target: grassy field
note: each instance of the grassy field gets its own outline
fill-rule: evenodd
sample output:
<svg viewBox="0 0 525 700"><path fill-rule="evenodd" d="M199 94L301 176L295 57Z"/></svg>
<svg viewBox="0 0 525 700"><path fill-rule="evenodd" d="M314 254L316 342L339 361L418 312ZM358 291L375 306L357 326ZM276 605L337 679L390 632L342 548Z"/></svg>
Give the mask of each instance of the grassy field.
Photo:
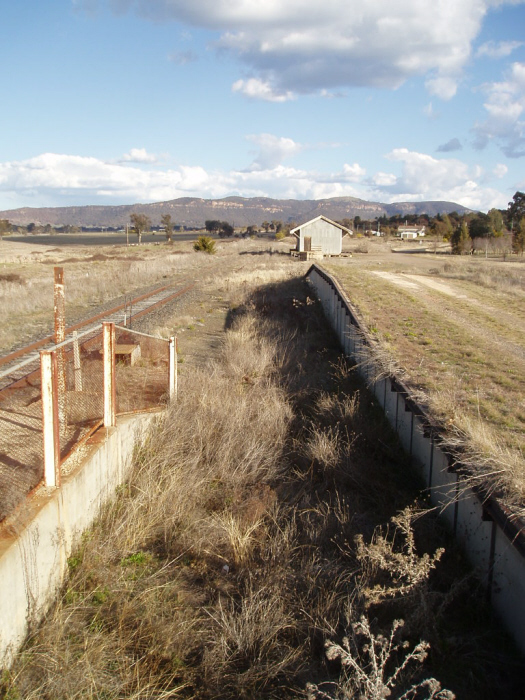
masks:
<svg viewBox="0 0 525 700"><path fill-rule="evenodd" d="M525 505L525 264L520 260L504 263L488 261L482 258L386 253L384 245L377 244L369 248L370 252L324 265L339 280L362 319L378 341L383 353L397 369L417 397L430 408L446 427L450 444L465 447L465 460L486 472L493 489L520 508Z"/></svg>
<svg viewBox="0 0 525 700"><path fill-rule="evenodd" d="M205 260L193 250L191 242L168 244L149 244L140 246L110 245L102 247L68 246L50 248L32 243L16 243L5 239L0 246L0 292L3 302L0 308L0 354L7 354L14 345L28 340L39 334L41 338L53 331L53 266L64 267L66 303L66 323L71 323L81 317L89 316L90 309L104 304L125 294L129 295L151 285L175 284L182 279L202 272L204 268L214 268L234 244L223 244L216 257L207 256Z"/></svg>
<svg viewBox="0 0 525 700"><path fill-rule="evenodd" d="M216 348L206 362L183 362L179 398L135 457L133 473L69 559L70 574L61 596L43 624L32 634L12 669L0 680L0 697L11 700L146 699L330 698L335 699L423 698L475 700L521 697L521 661L485 605L484 594L423 498L398 442L373 399L342 358L317 303L300 275L305 270L278 256L248 255L208 279L195 303L204 324L181 336L181 350L205 337L213 301L226 307L225 332L213 338ZM174 316L165 327L180 328L182 318Z"/></svg>

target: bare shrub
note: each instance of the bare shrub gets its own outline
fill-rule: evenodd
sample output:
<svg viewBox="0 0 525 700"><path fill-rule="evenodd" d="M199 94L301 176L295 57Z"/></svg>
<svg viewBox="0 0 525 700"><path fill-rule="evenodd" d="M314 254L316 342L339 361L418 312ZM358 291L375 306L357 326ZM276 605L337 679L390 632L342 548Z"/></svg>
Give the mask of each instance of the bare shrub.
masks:
<svg viewBox="0 0 525 700"><path fill-rule="evenodd" d="M438 700L454 700L455 695L449 691L441 689L440 683L433 678L423 680L403 692L401 682L409 666L415 663L422 664L426 658L429 646L426 642L419 642L410 650L408 641L398 641L399 633L404 624L402 620L394 620L389 635L373 634L367 617L363 616L351 626L351 634L343 639L342 646L329 640L325 644L326 655L329 661L339 661L343 670L342 678L336 683L327 684L335 687L333 694L325 693L312 683L307 689L309 699L335 698L339 700L350 700L358 696L364 700L383 700L392 695L392 691L398 691L397 700L408 700L415 697Z"/></svg>
<svg viewBox="0 0 525 700"><path fill-rule="evenodd" d="M361 534L356 537L357 557L363 568L365 585L361 588L367 605L377 604L386 599L392 599L413 594L423 583L427 582L429 575L443 555L444 549L440 548L433 555L417 553L412 525L414 518L418 516L410 506L391 518L393 534L389 527L376 529L371 542L366 544Z"/></svg>

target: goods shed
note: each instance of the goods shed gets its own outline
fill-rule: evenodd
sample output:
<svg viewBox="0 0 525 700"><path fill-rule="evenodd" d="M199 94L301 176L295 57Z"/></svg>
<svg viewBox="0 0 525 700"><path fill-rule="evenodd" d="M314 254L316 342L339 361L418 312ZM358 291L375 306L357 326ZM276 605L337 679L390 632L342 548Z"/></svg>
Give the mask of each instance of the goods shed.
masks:
<svg viewBox="0 0 525 700"><path fill-rule="evenodd" d="M307 253L306 258L313 257L317 254L320 258L324 255L333 256L337 256L341 254L342 250L342 238L346 235L353 235L353 232L340 224L329 219L323 216L319 216L291 230L290 233L296 236L297 240L295 251L297 253ZM308 253L313 253L309 257Z"/></svg>

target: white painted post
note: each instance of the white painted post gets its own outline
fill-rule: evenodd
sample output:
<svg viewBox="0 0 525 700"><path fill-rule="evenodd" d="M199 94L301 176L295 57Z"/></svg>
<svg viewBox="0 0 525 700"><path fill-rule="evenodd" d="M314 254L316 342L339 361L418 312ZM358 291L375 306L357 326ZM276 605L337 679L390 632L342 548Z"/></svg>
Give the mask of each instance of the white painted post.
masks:
<svg viewBox="0 0 525 700"><path fill-rule="evenodd" d="M169 363L169 385L170 387L169 391L170 401L177 399L178 389L178 354L177 352L178 348L177 337L169 337L169 354L170 358Z"/></svg>
<svg viewBox="0 0 525 700"><path fill-rule="evenodd" d="M54 312L55 328L54 341L56 345L64 342L66 334L65 325L65 297L64 272L62 267L54 267ZM58 394L59 417L61 426L66 426L66 364L65 351L62 346L58 351L57 361L58 375Z"/></svg>
<svg viewBox="0 0 525 700"><path fill-rule="evenodd" d="M116 425L116 396L115 373L115 327L113 323L107 322L103 322L103 339L104 391L104 427L111 427Z"/></svg>
<svg viewBox="0 0 525 700"><path fill-rule="evenodd" d="M78 334L75 330L73 334L74 339L73 343L74 363L74 372L75 392L82 392L83 388L81 367L79 346L78 339Z"/></svg>
<svg viewBox="0 0 525 700"><path fill-rule="evenodd" d="M56 352L42 351L40 355L41 361L41 383L43 442L44 468L44 483L46 487L56 487L60 485L60 448L58 402L58 370Z"/></svg>

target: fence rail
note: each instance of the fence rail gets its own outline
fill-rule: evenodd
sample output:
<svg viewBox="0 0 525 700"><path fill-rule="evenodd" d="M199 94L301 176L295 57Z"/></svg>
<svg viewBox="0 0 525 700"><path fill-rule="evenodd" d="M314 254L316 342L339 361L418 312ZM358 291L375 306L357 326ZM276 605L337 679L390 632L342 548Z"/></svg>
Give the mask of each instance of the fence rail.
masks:
<svg viewBox="0 0 525 700"><path fill-rule="evenodd" d="M17 382L0 393L0 521L10 514L33 489L43 482L47 487L60 486L62 466L69 456L101 426L114 427L117 415L149 411L164 406L177 394L177 359L175 338L165 340L110 323L103 323L99 330L76 335L40 353L39 367L26 376L24 382ZM35 363L35 357L18 364L16 370ZM13 367L3 374L14 372Z"/></svg>

